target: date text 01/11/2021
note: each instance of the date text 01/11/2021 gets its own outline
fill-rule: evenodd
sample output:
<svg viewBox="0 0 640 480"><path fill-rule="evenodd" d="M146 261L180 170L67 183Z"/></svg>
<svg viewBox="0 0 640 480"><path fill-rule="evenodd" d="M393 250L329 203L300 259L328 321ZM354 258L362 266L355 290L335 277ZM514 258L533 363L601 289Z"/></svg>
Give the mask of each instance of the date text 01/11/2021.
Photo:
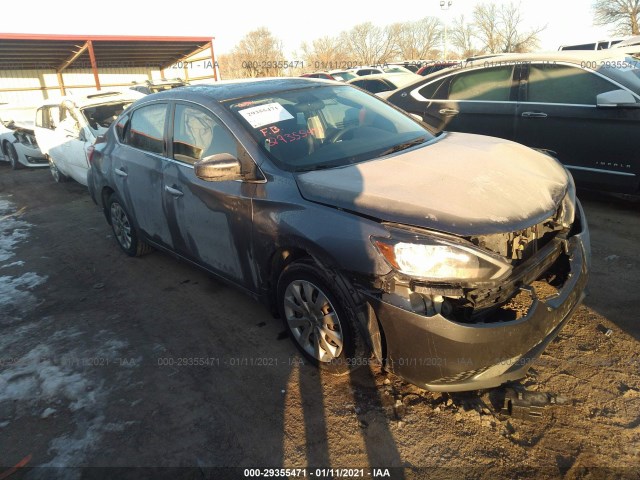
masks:
<svg viewBox="0 0 640 480"><path fill-rule="evenodd" d="M384 468L373 468L369 469L361 468L278 468L272 469L246 468L243 473L245 478L250 478L257 477L264 478L271 477L276 478L280 477L285 478L325 478L329 477L334 479L341 478L347 479L368 478L391 478L390 469Z"/></svg>
<svg viewBox="0 0 640 480"><path fill-rule="evenodd" d="M159 357L157 360L157 366L193 367L194 366L221 367L225 366L230 367L261 367L296 366L304 364L304 359L297 357L290 357L285 360L274 357L230 357L226 358L214 357Z"/></svg>

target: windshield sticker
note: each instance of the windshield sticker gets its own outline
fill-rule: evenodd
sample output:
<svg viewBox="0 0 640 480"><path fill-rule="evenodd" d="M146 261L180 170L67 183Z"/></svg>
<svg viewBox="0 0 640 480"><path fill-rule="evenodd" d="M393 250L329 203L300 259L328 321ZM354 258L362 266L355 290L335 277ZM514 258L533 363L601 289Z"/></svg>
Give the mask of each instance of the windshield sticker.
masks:
<svg viewBox="0 0 640 480"><path fill-rule="evenodd" d="M280 143L291 143L308 137L309 136L316 136L317 134L316 129L312 128L299 130L296 132L284 133L279 130L275 131L273 129L278 127L270 127L269 130L275 135L268 136L262 130L268 130L262 128L261 131L266 138L265 141L267 146L272 147L277 145Z"/></svg>
<svg viewBox="0 0 640 480"><path fill-rule="evenodd" d="M261 105L237 111L249 122L249 124L254 128L258 128L270 124L294 118L280 103L271 103L269 104Z"/></svg>

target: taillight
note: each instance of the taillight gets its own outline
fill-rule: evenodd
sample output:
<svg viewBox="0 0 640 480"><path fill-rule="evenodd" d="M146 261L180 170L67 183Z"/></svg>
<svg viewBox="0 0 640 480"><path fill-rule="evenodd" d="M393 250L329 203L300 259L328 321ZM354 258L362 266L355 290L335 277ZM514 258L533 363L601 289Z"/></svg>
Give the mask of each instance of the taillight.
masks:
<svg viewBox="0 0 640 480"><path fill-rule="evenodd" d="M93 164L93 159L95 152L95 146L98 144L107 142L106 141L105 135L101 135L96 138L96 139L94 143L87 148L87 154L88 162L90 166Z"/></svg>
<svg viewBox="0 0 640 480"><path fill-rule="evenodd" d="M87 156L89 165L92 166L93 162L93 156L95 151L95 147L94 145L90 145L87 149Z"/></svg>

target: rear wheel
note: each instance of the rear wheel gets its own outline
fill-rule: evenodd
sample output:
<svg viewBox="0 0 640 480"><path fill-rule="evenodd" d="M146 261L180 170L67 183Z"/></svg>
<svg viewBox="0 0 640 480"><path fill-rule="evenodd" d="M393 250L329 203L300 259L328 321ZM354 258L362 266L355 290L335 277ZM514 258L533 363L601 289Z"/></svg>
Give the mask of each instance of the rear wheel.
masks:
<svg viewBox="0 0 640 480"><path fill-rule="evenodd" d="M140 256L150 252L153 248L140 239L136 229L130 217L119 198L114 192L108 200L108 206L109 218L114 234L119 245L124 252L130 256Z"/></svg>
<svg viewBox="0 0 640 480"><path fill-rule="evenodd" d="M13 144L9 143L5 143L5 153L9 160L12 169L16 170L22 168L23 166L19 161L17 152Z"/></svg>
<svg viewBox="0 0 640 480"><path fill-rule="evenodd" d="M354 368L365 364L368 358L366 348L358 330L355 306L347 295L343 295L335 279L331 279L316 265L310 262L299 261L286 266L280 277L277 289L277 301L280 315L295 345L310 362L328 373L342 375Z"/></svg>
<svg viewBox="0 0 640 480"><path fill-rule="evenodd" d="M62 183L67 181L68 177L61 172L60 171L54 161L51 157L48 158L49 162L49 168L53 178L56 183Z"/></svg>

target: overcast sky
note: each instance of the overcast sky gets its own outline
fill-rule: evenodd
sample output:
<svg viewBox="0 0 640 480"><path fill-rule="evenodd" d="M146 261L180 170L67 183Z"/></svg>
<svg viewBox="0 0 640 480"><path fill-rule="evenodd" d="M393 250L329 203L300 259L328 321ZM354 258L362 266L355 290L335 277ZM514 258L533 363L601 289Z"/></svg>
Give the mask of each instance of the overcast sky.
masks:
<svg viewBox="0 0 640 480"><path fill-rule="evenodd" d="M167 8L161 3L115 0L102 3L69 0L61 2L37 3L26 15L24 5L17 1L12 1L3 6L3 20L0 29L6 33L55 33L59 34L209 36L215 37L214 47L217 54L228 53L248 31L265 26L284 43L286 55L292 56L303 41L310 41L326 35L335 35L359 23L370 21L380 26L396 22L415 20L428 16L435 16L450 23L453 17L463 14L470 19L473 8L481 0L454 0L449 11L442 11L437 0L403 0L388 3L389 9L375 3L363 8L361 3L339 0L280 2L262 0L210 2L203 8L202 3L191 0L182 0ZM522 0L520 4L528 27L548 25L540 35L542 50L557 50L558 45L598 40L609 36L607 28L592 26L591 0ZM494 0L498 4L509 2Z"/></svg>

